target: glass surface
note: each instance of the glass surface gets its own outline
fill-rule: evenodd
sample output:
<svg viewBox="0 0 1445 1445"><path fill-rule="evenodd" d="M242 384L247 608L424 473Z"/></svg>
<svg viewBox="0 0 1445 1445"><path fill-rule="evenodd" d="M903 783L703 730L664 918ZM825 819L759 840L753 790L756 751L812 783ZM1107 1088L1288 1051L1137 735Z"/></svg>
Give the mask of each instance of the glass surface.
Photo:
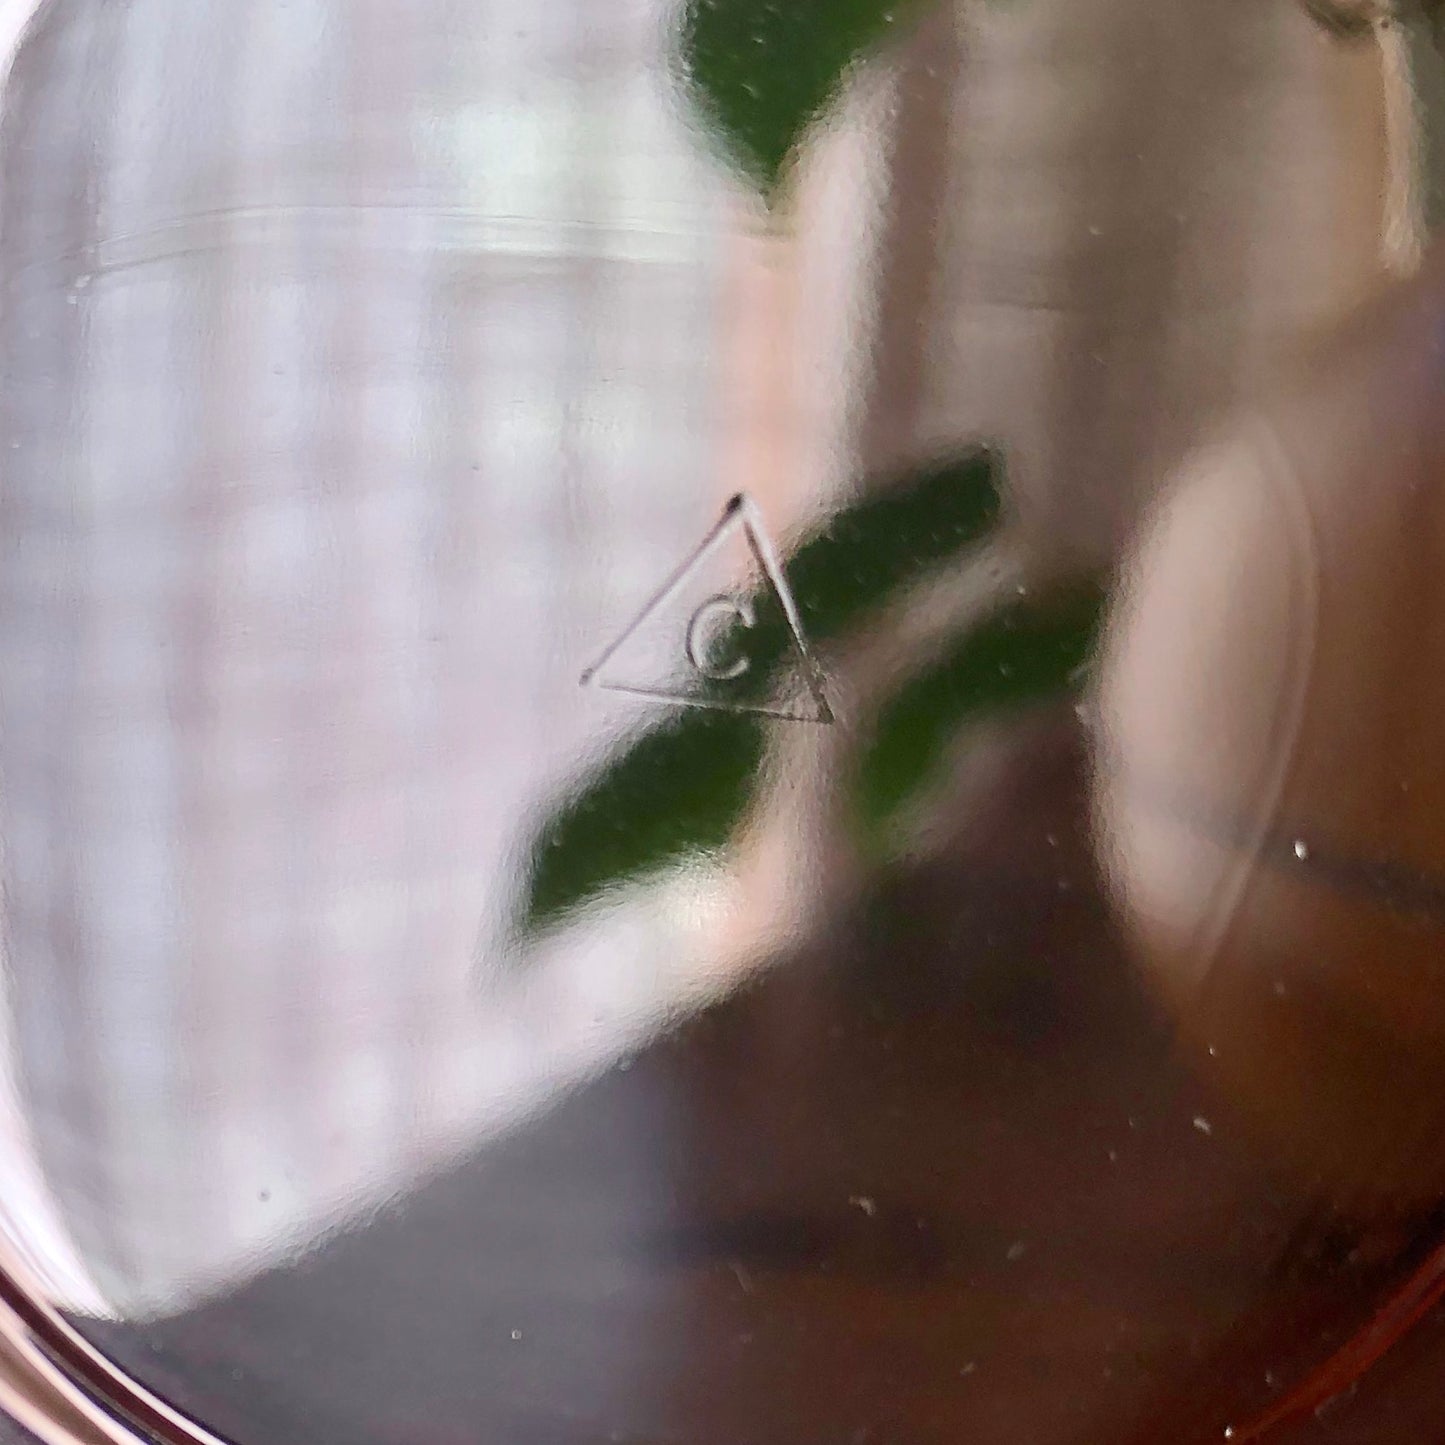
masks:
<svg viewBox="0 0 1445 1445"><path fill-rule="evenodd" d="M0 858L5 949L0 1177L5 1332L59 1358L107 1408L180 1441L186 1420L236 1445L1076 1445L1224 1440L1429 1442L1441 1429L1445 1211L1445 809L1440 264L1404 280L1431 214L1400 177L1431 158L1428 108L1402 107L1400 63L1423 32L1287 0L1061 0L772 6L745 0L53 0L0 13L19 29L0 125Z"/></svg>

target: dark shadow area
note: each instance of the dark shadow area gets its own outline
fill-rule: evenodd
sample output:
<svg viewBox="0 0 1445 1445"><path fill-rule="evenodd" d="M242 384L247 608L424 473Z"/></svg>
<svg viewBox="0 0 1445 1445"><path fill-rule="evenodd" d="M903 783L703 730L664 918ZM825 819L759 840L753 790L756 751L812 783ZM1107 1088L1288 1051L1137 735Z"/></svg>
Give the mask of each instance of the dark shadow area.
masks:
<svg viewBox="0 0 1445 1445"><path fill-rule="evenodd" d="M948 1442L1218 1439L1223 1425L1341 1338L1384 1270L1306 1201L1278 1189L1231 1119L1186 1075L1117 942L1080 829L1082 750L1071 718L1020 728L981 794L966 843L898 870L837 929L619 1070L297 1266L151 1330L87 1327L118 1360L241 1445L304 1439L311 1445L522 1445Z"/></svg>

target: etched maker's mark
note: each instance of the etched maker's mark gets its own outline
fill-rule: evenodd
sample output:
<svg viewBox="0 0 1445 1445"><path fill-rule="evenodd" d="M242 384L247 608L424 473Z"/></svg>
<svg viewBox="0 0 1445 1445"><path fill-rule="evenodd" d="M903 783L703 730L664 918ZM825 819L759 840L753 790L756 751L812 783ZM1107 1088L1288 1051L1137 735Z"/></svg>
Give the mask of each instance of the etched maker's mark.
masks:
<svg viewBox="0 0 1445 1445"><path fill-rule="evenodd" d="M751 665L745 653L739 652L730 664L721 664L710 656L718 634L726 636L733 622L747 630L756 627L756 614L748 599L720 595L707 600L694 613L687 627L686 652L688 662L702 676L714 681L736 680L748 672Z"/></svg>
<svg viewBox="0 0 1445 1445"><path fill-rule="evenodd" d="M784 720L827 724L834 721L819 669L809 650L799 612L776 551L766 533L758 507L741 492L728 502L722 517L580 679L582 684L678 705L757 714ZM740 533L761 575L761 585L750 594L713 590L687 613L688 595L728 542ZM781 654L772 659L772 676L752 678L756 660L748 654L748 641L759 634L759 607L770 601L776 606L785 632ZM744 682L794 684L787 703L776 702L773 694L729 696L728 685ZM665 639L679 636L681 645L665 644L662 656L648 654L646 643L659 631ZM667 628L676 612L677 627Z"/></svg>

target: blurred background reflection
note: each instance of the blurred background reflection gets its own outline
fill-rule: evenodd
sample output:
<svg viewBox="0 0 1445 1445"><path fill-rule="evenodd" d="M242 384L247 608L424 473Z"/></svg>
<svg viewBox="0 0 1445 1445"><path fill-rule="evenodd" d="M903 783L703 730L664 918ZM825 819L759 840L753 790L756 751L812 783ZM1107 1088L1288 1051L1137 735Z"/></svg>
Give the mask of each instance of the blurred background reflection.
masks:
<svg viewBox="0 0 1445 1445"><path fill-rule="evenodd" d="M478 938L492 946L519 821L619 719L577 693L578 663L657 581L658 558L681 557L742 471L778 522L847 454L849 389L838 365L774 357L773 307L782 295L828 338L821 355L856 359L857 308L839 294L867 237L855 200L867 135L843 136L817 199L840 218L780 286L781 248L759 237L682 124L659 54L660 7L437 6L430 16L378 5L218 7L50 5L27 40L12 80L7 171L4 601L6 830L17 1040L43 1162L104 1291L133 1306L226 1274L359 1207L575 1073L610 1060L692 983L651 904L478 1006ZM810 468L806 480L772 453L780 437ZM774 374L754 387L750 357Z"/></svg>
<svg viewBox="0 0 1445 1445"><path fill-rule="evenodd" d="M1040 0L924 6L903 39L860 67L804 152L788 203L769 210L728 165L678 81L670 0L128 0L49 0L18 49L0 125L0 799L8 992L7 1232L30 1272L129 1368L239 1442L921 1441L1127 1439L1179 1395L1203 1438L1219 1438L1215 1366L1252 1402L1275 1382L1229 1365L1243 1340L1281 1339L1279 1372L1305 1364L1384 1267L1366 1251L1336 1280L1327 1203L1293 1191L1174 1052L1124 956L1089 847L1080 722L1069 705L978 733L965 761L951 752L882 858L837 841L830 790L857 739L848 726L779 738L737 850L689 857L529 935L513 928L531 840L570 787L669 710L578 687L578 676L742 489L787 546L879 485L984 437L1001 446L1022 555L1106 568L1169 471L1298 339L1341 316L1377 279L1382 175L1380 63L1281 0ZM868 688L846 639L823 652L844 713ZM1032 585L1028 562L998 554L999 586Z"/></svg>

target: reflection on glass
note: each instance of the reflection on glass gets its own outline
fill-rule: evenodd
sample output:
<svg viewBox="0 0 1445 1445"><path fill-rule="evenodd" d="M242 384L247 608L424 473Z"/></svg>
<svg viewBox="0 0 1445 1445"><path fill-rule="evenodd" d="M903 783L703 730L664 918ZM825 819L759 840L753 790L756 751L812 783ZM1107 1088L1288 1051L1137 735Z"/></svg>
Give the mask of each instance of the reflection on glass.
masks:
<svg viewBox="0 0 1445 1445"><path fill-rule="evenodd" d="M1433 272L1343 334L1336 323L1419 253L1431 222L1433 17L1196 0L764 5L748 0L345 3L50 0L18 48L1 129L0 805L7 961L6 1225L20 1274L139 1382L237 1442L650 1441L1217 1440L1312 1428L1316 1408L1364 1440L1383 1417L1429 1439L1435 1253L1432 809L1432 568L1399 560L1429 526L1438 366ZM740 494L770 543L722 547L680 615L645 638L660 697L579 684ZM1244 414L1263 414L1307 460L1264 459ZM1407 436L1411 486L1369 472ZM790 687L817 705L807 724L768 716ZM1280 388L1307 333L1327 359Z"/></svg>

